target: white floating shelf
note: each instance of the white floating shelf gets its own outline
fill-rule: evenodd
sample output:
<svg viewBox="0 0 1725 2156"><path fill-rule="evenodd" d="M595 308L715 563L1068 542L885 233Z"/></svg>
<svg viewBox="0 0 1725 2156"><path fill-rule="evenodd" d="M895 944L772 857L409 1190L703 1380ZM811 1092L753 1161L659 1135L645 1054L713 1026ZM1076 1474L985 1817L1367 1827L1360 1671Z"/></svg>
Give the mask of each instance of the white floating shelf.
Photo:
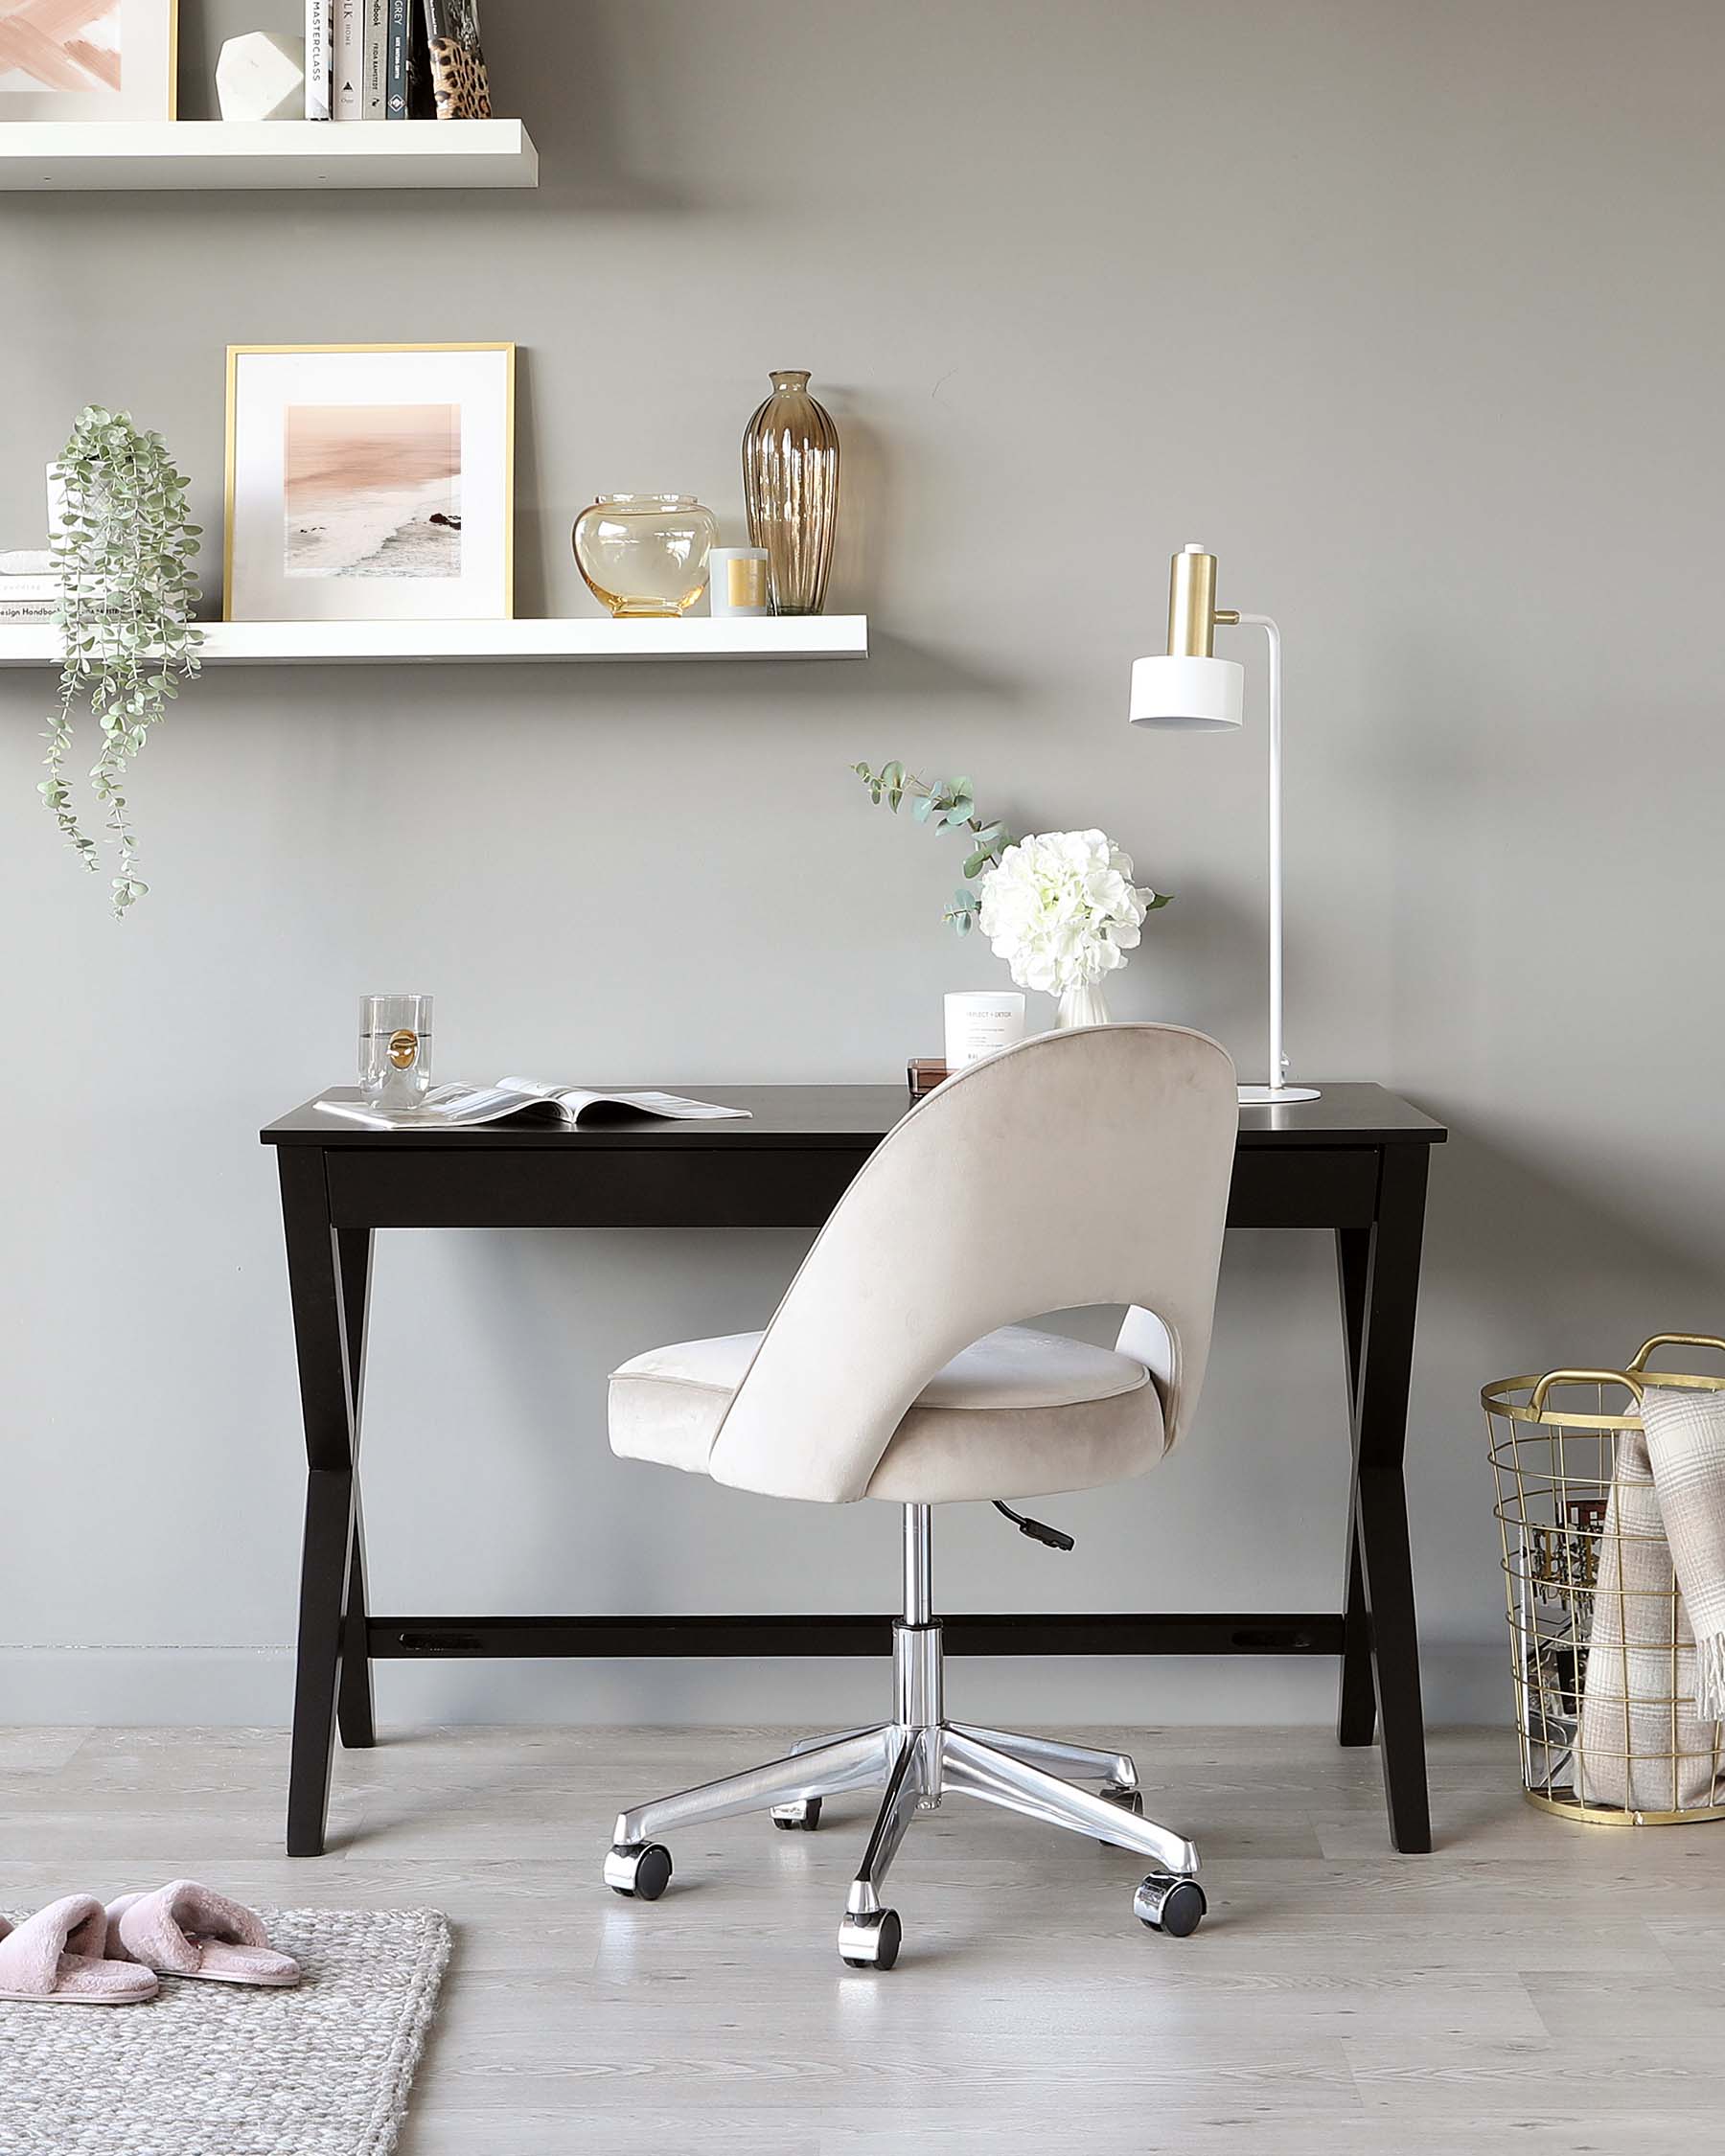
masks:
<svg viewBox="0 0 1725 2156"><path fill-rule="evenodd" d="M538 184L538 152L519 120L307 122L6 122L0 118L0 191L56 192L314 189L530 189Z"/></svg>
<svg viewBox="0 0 1725 2156"><path fill-rule="evenodd" d="M868 654L868 621L865 615L621 621L601 618L306 623L207 623L201 656L209 664L269 665L453 663L507 663L519 661L861 659ZM0 624L0 667L58 666L60 634L51 624Z"/></svg>

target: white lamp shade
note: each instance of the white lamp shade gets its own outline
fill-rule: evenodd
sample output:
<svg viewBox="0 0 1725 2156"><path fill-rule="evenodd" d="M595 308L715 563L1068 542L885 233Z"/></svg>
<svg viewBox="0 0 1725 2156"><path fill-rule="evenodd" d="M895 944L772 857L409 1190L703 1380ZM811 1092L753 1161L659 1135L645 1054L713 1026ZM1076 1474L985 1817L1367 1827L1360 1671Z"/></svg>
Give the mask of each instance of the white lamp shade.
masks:
<svg viewBox="0 0 1725 2156"><path fill-rule="evenodd" d="M1243 718L1244 668L1237 662L1211 657L1178 655L1140 656L1133 665L1130 710L1131 723L1204 730L1241 726Z"/></svg>

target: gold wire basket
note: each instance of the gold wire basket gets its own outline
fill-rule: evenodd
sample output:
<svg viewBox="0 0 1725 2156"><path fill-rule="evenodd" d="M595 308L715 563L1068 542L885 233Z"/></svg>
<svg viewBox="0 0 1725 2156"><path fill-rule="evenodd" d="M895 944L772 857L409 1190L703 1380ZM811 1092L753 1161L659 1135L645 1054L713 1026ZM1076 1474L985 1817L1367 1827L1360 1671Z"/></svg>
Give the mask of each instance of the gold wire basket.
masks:
<svg viewBox="0 0 1725 2156"><path fill-rule="evenodd" d="M1637 1413L1644 1385L1725 1392L1725 1377L1651 1371L1647 1358L1662 1345L1725 1350L1725 1339L1664 1333L1647 1340L1623 1369L1567 1368L1500 1381L1482 1389L1496 1484L1525 1793L1532 1804L1562 1816L1599 1824L1672 1824L1725 1818L1725 1726L1696 1718L1694 1640L1661 1533L1625 1531L1613 1498L1621 1437L1643 1429ZM1656 1580L1656 1587L1625 1588L1625 1573ZM1588 1675L1590 1656L1610 1656L1596 1667L1591 1689Z"/></svg>

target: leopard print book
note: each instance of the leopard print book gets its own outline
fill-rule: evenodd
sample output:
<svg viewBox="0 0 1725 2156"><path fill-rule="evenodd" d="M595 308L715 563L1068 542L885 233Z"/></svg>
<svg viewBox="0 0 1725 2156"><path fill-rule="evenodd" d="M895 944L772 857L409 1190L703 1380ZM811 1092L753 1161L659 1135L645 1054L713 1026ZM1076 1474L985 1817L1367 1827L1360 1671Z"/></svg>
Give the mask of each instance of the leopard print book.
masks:
<svg viewBox="0 0 1725 2156"><path fill-rule="evenodd" d="M429 58L437 120L483 119L492 117L487 70L484 58L456 38L445 36L429 40Z"/></svg>

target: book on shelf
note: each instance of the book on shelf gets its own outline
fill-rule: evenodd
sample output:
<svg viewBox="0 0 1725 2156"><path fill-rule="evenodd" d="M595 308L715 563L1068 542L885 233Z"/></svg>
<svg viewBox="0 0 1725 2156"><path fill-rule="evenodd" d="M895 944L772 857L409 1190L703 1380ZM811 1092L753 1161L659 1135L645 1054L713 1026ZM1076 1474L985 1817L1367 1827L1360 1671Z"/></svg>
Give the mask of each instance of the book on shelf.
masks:
<svg viewBox="0 0 1725 2156"><path fill-rule="evenodd" d="M337 121L363 118L363 0L334 0L334 34L332 53L332 117Z"/></svg>
<svg viewBox="0 0 1725 2156"><path fill-rule="evenodd" d="M413 0L387 0L385 77L386 118L392 121L407 119L407 61Z"/></svg>
<svg viewBox="0 0 1725 2156"><path fill-rule="evenodd" d="M11 600L0 592L0 623L26 624L53 624L56 620L59 606L58 598L42 600Z"/></svg>
<svg viewBox="0 0 1725 2156"><path fill-rule="evenodd" d="M46 601L51 607L58 604L61 589L61 579L57 575L0 573L0 603L11 604L25 602Z"/></svg>
<svg viewBox="0 0 1725 2156"><path fill-rule="evenodd" d="M305 0L305 113L307 120L329 121L332 117L332 50L334 27L334 0Z"/></svg>
<svg viewBox="0 0 1725 2156"><path fill-rule="evenodd" d="M429 116L444 120L492 117L488 77L479 37L476 0L419 0L423 11L428 92L426 108Z"/></svg>
<svg viewBox="0 0 1725 2156"><path fill-rule="evenodd" d="M413 1106L398 1108L365 1098L321 1098L316 1105L322 1112L379 1130L418 1131L495 1126L574 1128L604 1122L626 1123L642 1118L685 1121L748 1119L751 1112L654 1090L602 1091L577 1088L562 1089L532 1079L511 1075L485 1089L451 1083L430 1089Z"/></svg>
<svg viewBox="0 0 1725 2156"><path fill-rule="evenodd" d="M426 32L427 9L424 0L409 0L409 17L406 63L406 116L410 119L436 119L437 114Z"/></svg>
<svg viewBox="0 0 1725 2156"><path fill-rule="evenodd" d="M304 0L306 64L305 116L316 120L489 118L491 110L474 0Z"/></svg>
<svg viewBox="0 0 1725 2156"><path fill-rule="evenodd" d="M363 0L362 51L362 116L370 121L386 117L387 0Z"/></svg>

